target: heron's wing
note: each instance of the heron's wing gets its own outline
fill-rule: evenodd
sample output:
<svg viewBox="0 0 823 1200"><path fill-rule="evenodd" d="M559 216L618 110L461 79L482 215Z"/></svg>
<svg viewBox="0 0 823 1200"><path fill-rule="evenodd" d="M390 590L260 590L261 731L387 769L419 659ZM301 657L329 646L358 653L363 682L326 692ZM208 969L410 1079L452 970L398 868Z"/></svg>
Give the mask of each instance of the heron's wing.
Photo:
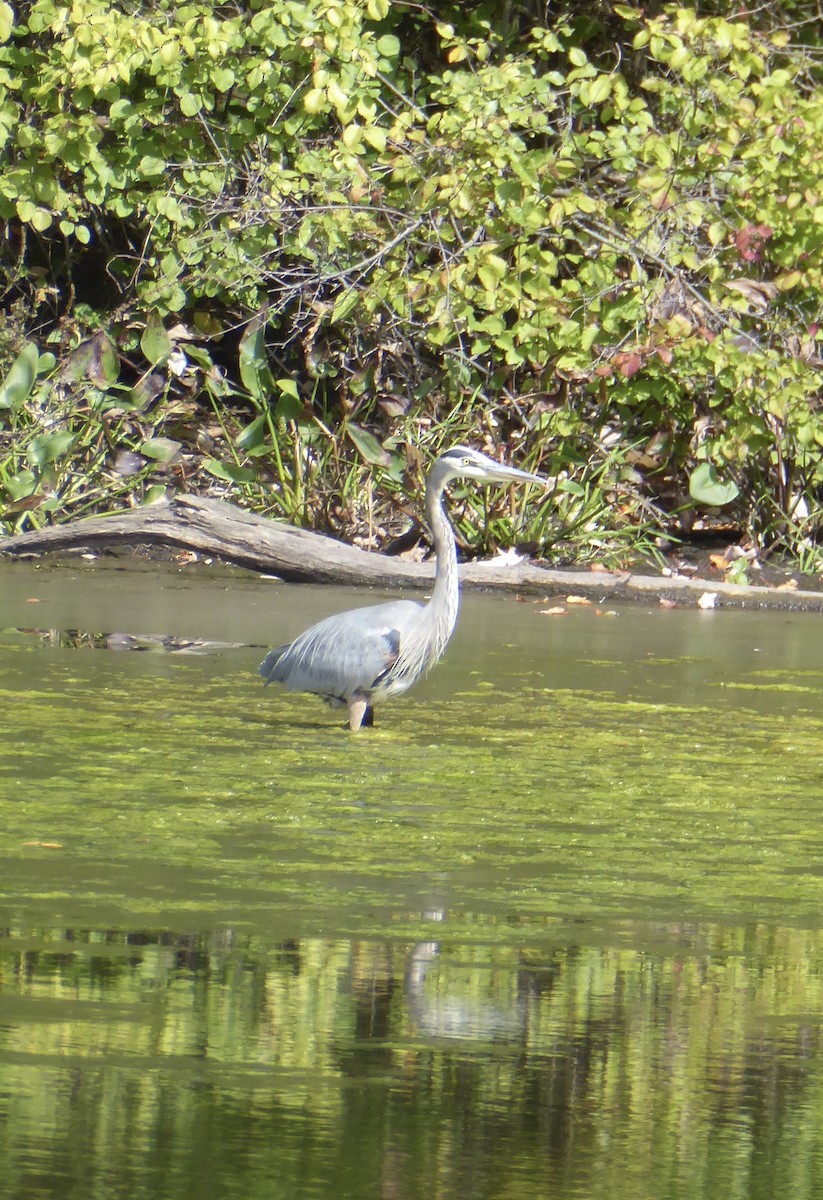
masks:
<svg viewBox="0 0 823 1200"><path fill-rule="evenodd" d="M392 666L400 653L404 638L419 618L421 607L412 601L397 601L391 603L354 610L330 617L307 630L289 645L277 647L267 655L259 669L266 682L281 682L291 690L311 692L345 700L357 692L368 692Z"/></svg>

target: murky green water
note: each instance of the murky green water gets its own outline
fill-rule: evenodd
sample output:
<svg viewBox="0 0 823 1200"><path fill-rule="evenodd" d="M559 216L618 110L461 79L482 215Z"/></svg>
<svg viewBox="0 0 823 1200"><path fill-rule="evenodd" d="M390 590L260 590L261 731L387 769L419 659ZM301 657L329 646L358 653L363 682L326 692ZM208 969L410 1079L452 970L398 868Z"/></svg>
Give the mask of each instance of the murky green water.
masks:
<svg viewBox="0 0 823 1200"><path fill-rule="evenodd" d="M264 580L99 570L95 574L0 564L0 1199L63 1200L338 1197L486 1200L813 1198L823 1195L823 641L819 616L627 609L612 618L581 608L554 619L511 599L469 596L448 660L415 692L378 712L379 727L354 738L315 700L260 688L253 671L263 647L331 610L367 601L362 594L285 587ZM245 645L200 655L96 650L65 645L92 639L20 632L32 628L205 637Z"/></svg>

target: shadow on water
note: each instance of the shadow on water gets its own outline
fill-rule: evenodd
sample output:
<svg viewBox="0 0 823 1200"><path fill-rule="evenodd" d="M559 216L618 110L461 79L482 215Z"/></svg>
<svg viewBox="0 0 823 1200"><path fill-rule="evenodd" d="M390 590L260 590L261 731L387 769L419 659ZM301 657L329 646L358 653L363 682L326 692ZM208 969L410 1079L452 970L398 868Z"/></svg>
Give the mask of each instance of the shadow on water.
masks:
<svg viewBox="0 0 823 1200"><path fill-rule="evenodd" d="M815 1198L823 1194L823 921L820 917L823 649L818 616L626 609L610 619L585 610L556 619L510 599L469 596L447 661L408 698L379 711L377 729L352 738L316 700L258 687L259 647L290 637L313 619L369 598L243 578L0 567L0 820L0 1200L154 1200L321 1197L484 1200ZM158 653L85 653L112 646L109 636L79 630L125 630L116 643Z"/></svg>

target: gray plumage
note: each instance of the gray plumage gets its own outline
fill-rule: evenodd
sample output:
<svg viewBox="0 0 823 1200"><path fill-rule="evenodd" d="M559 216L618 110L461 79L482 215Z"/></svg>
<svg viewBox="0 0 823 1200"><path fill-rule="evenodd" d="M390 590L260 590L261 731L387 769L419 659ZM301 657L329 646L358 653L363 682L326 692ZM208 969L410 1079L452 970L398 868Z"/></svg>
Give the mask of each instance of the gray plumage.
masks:
<svg viewBox="0 0 823 1200"><path fill-rule="evenodd" d="M301 634L292 643L272 649L258 668L266 684L277 681L293 691L305 691L349 707L349 727L354 730L371 723L373 705L377 701L404 692L427 673L440 658L456 624L459 602L459 588L455 539L443 507L443 490L452 478L463 477L485 482L544 482L541 477L503 465L480 452L457 445L434 463L427 481L425 506L436 553L436 577L431 599L424 605L402 600L356 609L326 618Z"/></svg>

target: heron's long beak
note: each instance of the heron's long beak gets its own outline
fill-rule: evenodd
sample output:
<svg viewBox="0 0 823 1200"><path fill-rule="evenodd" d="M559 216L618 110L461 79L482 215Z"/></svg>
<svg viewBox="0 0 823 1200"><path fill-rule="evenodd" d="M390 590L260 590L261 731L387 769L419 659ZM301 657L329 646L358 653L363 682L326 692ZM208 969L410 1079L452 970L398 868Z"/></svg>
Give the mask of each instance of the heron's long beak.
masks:
<svg viewBox="0 0 823 1200"><path fill-rule="evenodd" d="M545 486L548 482L544 477L515 468L500 464L499 467L496 466L493 471L489 471L488 478L490 482L530 482L539 484Z"/></svg>

